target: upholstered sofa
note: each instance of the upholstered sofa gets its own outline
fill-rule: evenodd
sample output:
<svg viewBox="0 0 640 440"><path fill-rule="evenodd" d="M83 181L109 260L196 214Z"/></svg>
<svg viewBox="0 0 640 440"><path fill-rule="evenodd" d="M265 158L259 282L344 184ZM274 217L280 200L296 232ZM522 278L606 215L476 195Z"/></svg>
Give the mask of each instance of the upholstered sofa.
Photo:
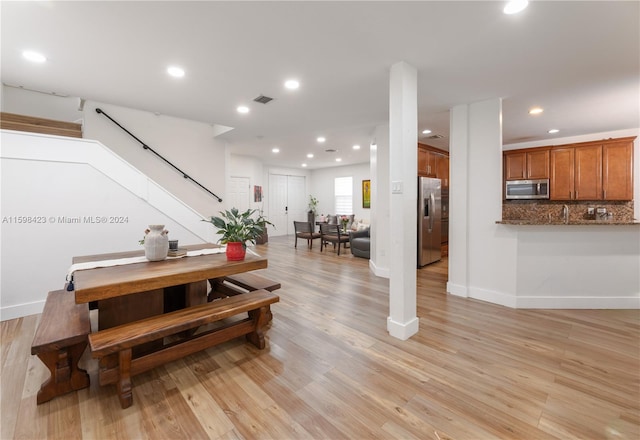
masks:
<svg viewBox="0 0 640 440"><path fill-rule="evenodd" d="M370 228L350 232L349 238L351 253L355 256L370 259Z"/></svg>

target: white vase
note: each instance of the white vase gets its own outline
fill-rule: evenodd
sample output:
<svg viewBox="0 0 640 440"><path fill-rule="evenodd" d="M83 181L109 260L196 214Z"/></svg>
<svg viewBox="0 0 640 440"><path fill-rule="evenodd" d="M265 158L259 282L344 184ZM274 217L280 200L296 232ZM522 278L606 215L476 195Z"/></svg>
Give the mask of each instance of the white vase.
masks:
<svg viewBox="0 0 640 440"><path fill-rule="evenodd" d="M167 258L169 248L168 237L168 231L164 230L164 225L149 225L149 228L146 232L145 238L144 240L145 256L149 261L160 261Z"/></svg>

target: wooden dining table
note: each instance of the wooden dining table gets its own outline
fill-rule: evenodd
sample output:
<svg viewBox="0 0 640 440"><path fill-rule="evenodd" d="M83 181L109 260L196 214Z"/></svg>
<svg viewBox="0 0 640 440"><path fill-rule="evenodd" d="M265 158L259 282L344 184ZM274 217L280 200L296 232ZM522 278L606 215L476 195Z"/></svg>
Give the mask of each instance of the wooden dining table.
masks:
<svg viewBox="0 0 640 440"><path fill-rule="evenodd" d="M168 259L160 261L150 261L107 267L101 267L76 271L73 275L76 303L88 303L97 304L98 314L98 329L100 330L206 302L208 290L208 280L267 267L267 258L247 252L244 261L227 261L225 253L221 253ZM143 251L113 253L73 257L73 264L143 256ZM220 247L209 243L197 245L184 246L188 251Z"/></svg>

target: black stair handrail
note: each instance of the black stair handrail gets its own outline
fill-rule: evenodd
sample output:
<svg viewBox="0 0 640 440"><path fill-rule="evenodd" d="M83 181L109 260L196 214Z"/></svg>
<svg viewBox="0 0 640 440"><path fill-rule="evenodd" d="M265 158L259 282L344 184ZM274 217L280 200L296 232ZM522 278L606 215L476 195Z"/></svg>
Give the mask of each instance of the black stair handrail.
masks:
<svg viewBox="0 0 640 440"><path fill-rule="evenodd" d="M190 180L202 189L210 194L216 198L218 202L222 202L222 198L221 198L204 186L184 172L179 168L167 159L146 144L101 109L96 107L96 112L103 115L128 134L142 145L143 149L148 150L154 154L181 174L186 179Z"/></svg>

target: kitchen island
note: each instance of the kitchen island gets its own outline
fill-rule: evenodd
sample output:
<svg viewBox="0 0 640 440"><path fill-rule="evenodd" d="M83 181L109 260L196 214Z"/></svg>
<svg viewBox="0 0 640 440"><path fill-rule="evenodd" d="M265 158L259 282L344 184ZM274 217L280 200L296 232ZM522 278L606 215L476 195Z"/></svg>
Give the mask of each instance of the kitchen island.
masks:
<svg viewBox="0 0 640 440"><path fill-rule="evenodd" d="M506 241L503 251L504 262L508 262L510 273L505 275L512 283L503 299L506 305L518 308L546 308L605 309L640 308L640 221L580 221L541 223L529 220L502 220L496 222L496 233Z"/></svg>
<svg viewBox="0 0 640 440"><path fill-rule="evenodd" d="M574 220L567 222L556 220L546 222L542 222L538 220L524 219L517 220L515 219L502 220L496 221L496 224L509 225L536 226L627 226L640 225L640 221L636 220L629 221L623 220L616 221L616 220L607 221L585 220Z"/></svg>

